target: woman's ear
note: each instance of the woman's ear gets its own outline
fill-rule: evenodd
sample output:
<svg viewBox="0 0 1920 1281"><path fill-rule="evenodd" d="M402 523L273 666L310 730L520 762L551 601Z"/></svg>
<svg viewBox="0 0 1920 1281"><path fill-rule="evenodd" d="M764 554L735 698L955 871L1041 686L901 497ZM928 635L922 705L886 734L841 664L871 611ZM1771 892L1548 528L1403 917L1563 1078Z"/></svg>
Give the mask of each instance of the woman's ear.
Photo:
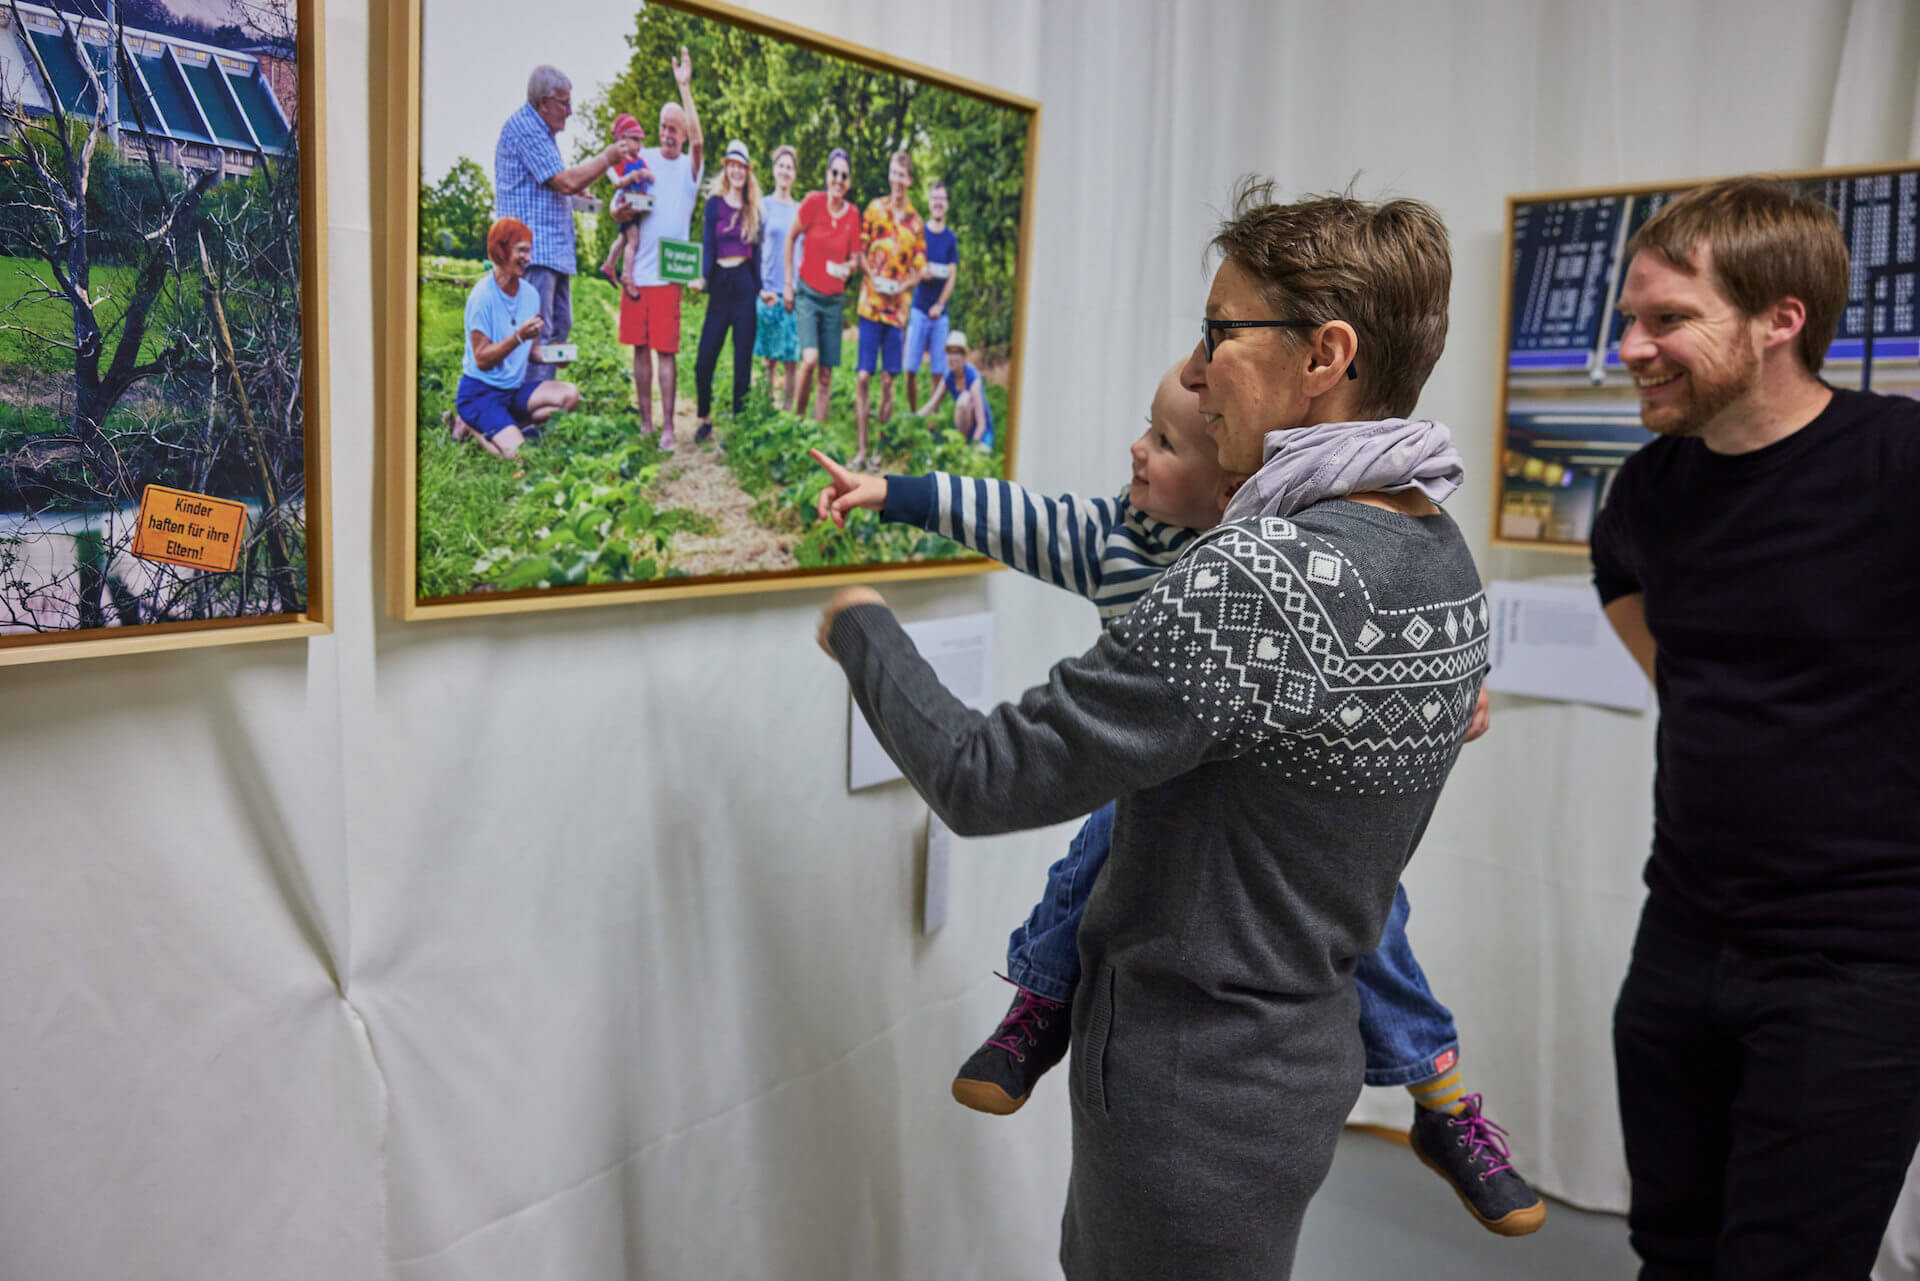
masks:
<svg viewBox="0 0 1920 1281"><path fill-rule="evenodd" d="M1319 327L1314 333L1308 351L1307 376L1307 393L1312 396L1319 396L1336 388L1346 377L1348 367L1353 364L1357 351L1357 331L1346 321L1332 321Z"/></svg>

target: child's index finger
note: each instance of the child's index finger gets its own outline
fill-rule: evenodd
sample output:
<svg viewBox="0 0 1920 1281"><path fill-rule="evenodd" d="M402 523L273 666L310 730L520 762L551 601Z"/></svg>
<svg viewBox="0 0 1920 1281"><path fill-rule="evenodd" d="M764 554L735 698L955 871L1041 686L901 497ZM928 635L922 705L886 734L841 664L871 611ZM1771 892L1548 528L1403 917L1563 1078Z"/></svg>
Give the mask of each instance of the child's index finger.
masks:
<svg viewBox="0 0 1920 1281"><path fill-rule="evenodd" d="M816 447L808 449L810 456L839 482L844 482L852 479L851 475L834 460Z"/></svg>

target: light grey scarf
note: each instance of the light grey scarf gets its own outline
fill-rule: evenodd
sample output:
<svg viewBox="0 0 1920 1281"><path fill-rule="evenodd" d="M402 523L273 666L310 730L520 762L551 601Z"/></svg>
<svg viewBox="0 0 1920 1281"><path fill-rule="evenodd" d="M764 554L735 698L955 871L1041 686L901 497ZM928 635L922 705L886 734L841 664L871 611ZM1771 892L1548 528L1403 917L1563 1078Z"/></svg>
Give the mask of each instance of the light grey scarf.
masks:
<svg viewBox="0 0 1920 1281"><path fill-rule="evenodd" d="M1263 464L1236 492L1223 514L1223 523L1255 516L1288 516L1325 499L1359 493L1418 490L1436 504L1444 502L1464 481L1464 467L1446 426L1431 420L1388 419L1375 421L1330 423L1268 433L1264 439Z"/></svg>

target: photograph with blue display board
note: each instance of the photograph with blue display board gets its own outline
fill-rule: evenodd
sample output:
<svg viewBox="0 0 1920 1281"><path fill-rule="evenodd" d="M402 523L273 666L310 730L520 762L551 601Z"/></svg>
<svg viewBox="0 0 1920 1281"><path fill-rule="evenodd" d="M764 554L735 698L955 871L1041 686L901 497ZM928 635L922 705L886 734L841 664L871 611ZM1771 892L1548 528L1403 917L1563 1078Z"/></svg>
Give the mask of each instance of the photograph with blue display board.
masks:
<svg viewBox="0 0 1920 1281"><path fill-rule="evenodd" d="M1495 544L1584 552L1596 514L1621 463L1653 437L1640 425L1638 393L1619 356L1624 323L1616 307L1626 271L1625 246L1636 231L1669 200L1697 183L1670 184L1508 197L1508 281L1501 399L1502 463L1495 512ZM1832 386L1920 395L1920 165L1911 164L1778 175L1831 208L1839 222L1850 253L1850 297L1821 374Z"/></svg>

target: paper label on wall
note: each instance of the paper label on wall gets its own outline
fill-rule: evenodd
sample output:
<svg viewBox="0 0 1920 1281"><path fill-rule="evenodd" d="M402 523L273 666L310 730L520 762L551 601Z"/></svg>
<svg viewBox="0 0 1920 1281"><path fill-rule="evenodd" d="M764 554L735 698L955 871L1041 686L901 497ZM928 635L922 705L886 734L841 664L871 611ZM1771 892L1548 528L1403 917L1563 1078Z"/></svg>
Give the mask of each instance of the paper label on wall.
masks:
<svg viewBox="0 0 1920 1281"><path fill-rule="evenodd" d="M230 572L237 566L247 516L245 504L151 484L144 489L136 537L131 550L136 557L217 572Z"/></svg>
<svg viewBox="0 0 1920 1281"><path fill-rule="evenodd" d="M902 625L905 632L947 690L968 706L984 712L990 707L992 620L990 612ZM875 736L849 693L851 725L848 761L848 791L855 791L903 777Z"/></svg>
<svg viewBox="0 0 1920 1281"><path fill-rule="evenodd" d="M1636 711L1645 710L1651 688L1639 666L1613 630L1591 585L1497 580L1487 586L1488 599L1492 614L1489 689L1540 698L1584 702Z"/></svg>
<svg viewBox="0 0 1920 1281"><path fill-rule="evenodd" d="M953 833L936 814L929 810L927 820L924 875L921 910L922 934L932 934L945 924L948 916L950 858L953 839Z"/></svg>

